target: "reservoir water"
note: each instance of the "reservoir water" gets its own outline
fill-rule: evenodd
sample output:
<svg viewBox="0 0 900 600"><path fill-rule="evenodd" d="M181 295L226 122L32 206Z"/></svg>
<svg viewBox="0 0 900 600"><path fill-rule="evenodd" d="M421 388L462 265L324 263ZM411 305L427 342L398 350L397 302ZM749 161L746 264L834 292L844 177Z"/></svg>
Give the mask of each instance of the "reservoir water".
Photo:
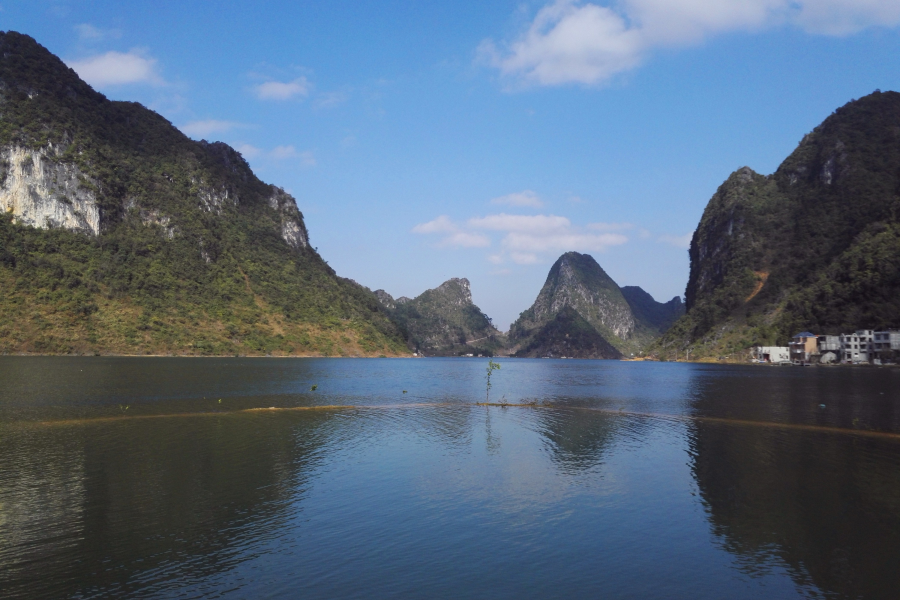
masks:
<svg viewBox="0 0 900 600"><path fill-rule="evenodd" d="M601 361L500 359L489 399L520 406L484 406L486 359L248 359L0 357L0 597L7 598L840 598L900 598L900 369L823 367L799 368Z"/></svg>

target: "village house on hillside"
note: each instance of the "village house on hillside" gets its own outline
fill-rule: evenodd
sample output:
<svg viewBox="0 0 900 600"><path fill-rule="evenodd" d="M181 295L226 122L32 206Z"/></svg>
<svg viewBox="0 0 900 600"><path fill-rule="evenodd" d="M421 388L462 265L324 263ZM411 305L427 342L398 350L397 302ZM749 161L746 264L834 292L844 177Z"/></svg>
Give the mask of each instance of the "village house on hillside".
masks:
<svg viewBox="0 0 900 600"><path fill-rule="evenodd" d="M784 363L789 362L796 365L841 363L848 364L870 363L875 364L891 363L900 360L900 330L858 330L853 333L834 335L817 335L807 331L796 334L792 339L788 347L776 347L762 346L753 348L751 354L756 362Z"/></svg>
<svg viewBox="0 0 900 600"><path fill-rule="evenodd" d="M797 364L809 363L811 357L819 354L817 339L818 336L809 332L801 332L793 337L789 344L790 352L790 359L792 363Z"/></svg>

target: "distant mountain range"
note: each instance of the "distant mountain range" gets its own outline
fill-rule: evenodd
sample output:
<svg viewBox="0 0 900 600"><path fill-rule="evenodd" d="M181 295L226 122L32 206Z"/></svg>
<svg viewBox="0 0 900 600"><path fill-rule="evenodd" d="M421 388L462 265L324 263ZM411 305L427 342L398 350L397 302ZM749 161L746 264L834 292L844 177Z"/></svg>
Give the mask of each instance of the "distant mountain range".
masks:
<svg viewBox="0 0 900 600"><path fill-rule="evenodd" d="M569 252L561 256L551 268L546 281L532 307L522 313L506 335L496 329L489 318L473 303L468 279L452 279L412 300L403 297L396 299L382 289L373 292L398 325L408 336L410 347L425 355L462 355L466 354L503 355L509 354L524 357L619 358L626 354L638 353L657 338L685 311L678 296L665 304L657 302L639 287L620 288L590 255Z"/></svg>
<svg viewBox="0 0 900 600"><path fill-rule="evenodd" d="M662 357L673 356L691 348L694 357L728 356L754 345L786 345L792 335L804 329L821 335L900 326L900 93L876 92L839 108L809 134L771 176L761 175L744 166L723 182L705 209L690 246L691 269L686 294L687 313L659 341L652 351Z"/></svg>

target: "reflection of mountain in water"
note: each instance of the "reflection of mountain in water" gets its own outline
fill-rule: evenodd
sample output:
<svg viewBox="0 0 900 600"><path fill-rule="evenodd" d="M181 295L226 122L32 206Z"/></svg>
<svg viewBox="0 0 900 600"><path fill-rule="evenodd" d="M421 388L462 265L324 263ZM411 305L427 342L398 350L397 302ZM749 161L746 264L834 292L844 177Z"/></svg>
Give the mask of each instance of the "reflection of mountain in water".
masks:
<svg viewBox="0 0 900 600"><path fill-rule="evenodd" d="M692 469L715 534L748 572L764 570L774 556L787 564L798 586L813 583L830 597L851 598L894 598L900 587L900 482L897 459L898 442L847 435L757 427L736 426L698 422L691 426Z"/></svg>
<svg viewBox="0 0 900 600"><path fill-rule="evenodd" d="M545 445L549 451L551 458L563 472L575 473L590 469L602 463L604 453L613 441L621 420L619 417L598 411L555 409L537 412L541 421L540 430L546 441Z"/></svg>
<svg viewBox="0 0 900 600"><path fill-rule="evenodd" d="M290 415L244 415L198 418L178 418L42 428L8 428L0 440L0 453L6 460L0 485L0 585L6 597L59 597L102 594L124 597L139 590L144 594L164 590L167 579L186 576L198 582L222 573L251 556L276 536L297 509L298 496L303 497L307 478L317 463L317 451L327 436L333 413L319 412ZM43 555L29 555L28 547L42 548ZM47 456L59 457L57 470ZM28 454L41 458L29 462Z"/></svg>

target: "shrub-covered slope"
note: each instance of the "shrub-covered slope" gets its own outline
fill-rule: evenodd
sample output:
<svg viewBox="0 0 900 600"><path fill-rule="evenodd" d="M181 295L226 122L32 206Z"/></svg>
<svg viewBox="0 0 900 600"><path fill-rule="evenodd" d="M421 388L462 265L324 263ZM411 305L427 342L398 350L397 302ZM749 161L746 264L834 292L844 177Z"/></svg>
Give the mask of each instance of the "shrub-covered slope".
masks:
<svg viewBox="0 0 900 600"><path fill-rule="evenodd" d="M377 290L375 294L390 313L394 320L408 336L410 346L421 354L450 356L470 353L491 355L505 347L505 337L493 326L491 320L472 301L469 281L464 278L453 278L411 300L407 298L393 299L385 290Z"/></svg>
<svg viewBox="0 0 900 600"><path fill-rule="evenodd" d="M804 138L773 175L762 176L745 167L731 175L711 199L694 234L690 249L691 271L686 293L687 314L661 340L656 350L662 355L692 346L696 356L726 356L756 344L786 344L791 335L801 330L832 334L863 328L900 327L900 93L879 91L840 108Z"/></svg>
<svg viewBox="0 0 900 600"><path fill-rule="evenodd" d="M113 102L91 89L68 67L27 35L0 32L0 206L5 214L0 220L0 352L367 355L406 353L403 335L370 292L337 276L310 246L303 219L293 199L281 189L258 180L240 154L223 143L193 142L159 115L136 103Z"/></svg>

